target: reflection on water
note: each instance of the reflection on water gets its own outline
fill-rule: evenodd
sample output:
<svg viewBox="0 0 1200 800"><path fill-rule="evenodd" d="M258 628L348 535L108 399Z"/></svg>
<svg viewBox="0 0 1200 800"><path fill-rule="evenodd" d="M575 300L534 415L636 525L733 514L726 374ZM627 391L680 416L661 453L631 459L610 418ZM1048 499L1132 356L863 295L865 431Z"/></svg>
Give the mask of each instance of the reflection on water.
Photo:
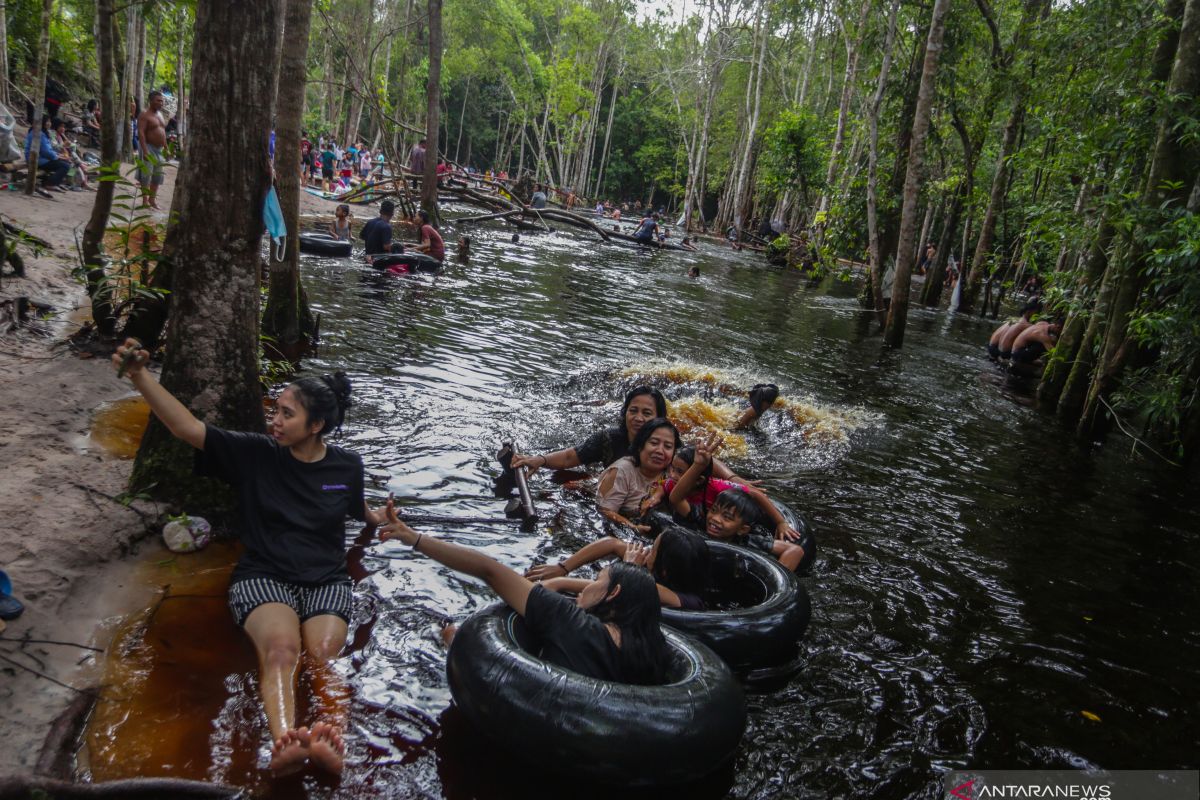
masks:
<svg viewBox="0 0 1200 800"><path fill-rule="evenodd" d="M623 390L644 379L664 387L674 414L693 428L727 428L753 382L776 382L785 398L727 452L735 468L808 515L821 537L821 556L807 582L815 613L802 651L803 671L786 685L750 694L751 724L735 765L700 786L662 796L813 797L936 797L940 771L956 767L1194 767L1198 710L1195 547L1200 514L1181 481L1113 452L1083 453L1052 421L1004 396L981 353L991 323L913 308L904 350L886 351L847 284L812 288L799 274L765 268L757 256L705 247L700 253L643 253L566 234L524 236L514 245L502 231L475 229L471 264L450 264L441 276L386 277L347 260L305 259L306 288L322 319L323 349L309 370L350 372L356 398L342 442L365 456L376 501L391 491L416 513L495 517L492 455L503 440L537 452L572 445L616 419ZM357 642L345 659L355 693L348 774L339 788L304 781L276 795L509 797L562 793L564 784L511 762L472 734L449 706L438 627L492 601L488 589L393 544L354 549ZM532 486L543 522L535 533L479 524L425 526L425 530L480 549L515 568L562 556L605 532L585 495L537 476ZM266 740L261 725L239 700L254 693L234 635L224 650L223 698L193 710L213 733L207 745L170 761L257 786L252 766ZM129 772L161 775L169 769L131 748ZM684 277L691 264L703 267L700 281Z"/></svg>

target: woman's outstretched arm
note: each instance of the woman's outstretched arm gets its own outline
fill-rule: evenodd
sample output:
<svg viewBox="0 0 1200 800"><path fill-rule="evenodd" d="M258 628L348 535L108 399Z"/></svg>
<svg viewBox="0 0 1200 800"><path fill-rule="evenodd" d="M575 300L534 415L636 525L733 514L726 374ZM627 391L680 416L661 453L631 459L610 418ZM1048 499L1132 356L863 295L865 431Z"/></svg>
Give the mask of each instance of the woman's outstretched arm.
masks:
<svg viewBox="0 0 1200 800"><path fill-rule="evenodd" d="M431 536L427 537L413 530L398 517L393 502L389 499L386 509L388 523L380 530L380 541L397 539L421 553L456 571L482 579L499 595L502 600L524 617L527 599L534 584L513 570L474 550L447 542Z"/></svg>
<svg viewBox="0 0 1200 800"><path fill-rule="evenodd" d="M177 399L158 383L144 367L149 359L149 353L141 347L137 340L131 338L118 348L112 357L113 364L127 375L133 385L145 399L153 412L164 424L173 435L197 449L203 449L205 437L205 423L199 420Z"/></svg>

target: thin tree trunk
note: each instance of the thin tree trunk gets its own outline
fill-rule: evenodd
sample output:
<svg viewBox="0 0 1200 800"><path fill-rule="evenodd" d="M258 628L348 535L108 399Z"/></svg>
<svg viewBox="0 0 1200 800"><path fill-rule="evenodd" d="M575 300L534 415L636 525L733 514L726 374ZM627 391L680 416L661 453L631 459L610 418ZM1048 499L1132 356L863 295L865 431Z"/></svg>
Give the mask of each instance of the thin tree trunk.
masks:
<svg viewBox="0 0 1200 800"><path fill-rule="evenodd" d="M427 85L427 111L426 128L427 150L421 196L421 207L428 214L432 225L439 227L437 178L436 171L439 151L440 115L441 94L440 83L442 56L442 0L428 0L429 50L429 73Z"/></svg>
<svg viewBox="0 0 1200 800"><path fill-rule="evenodd" d="M623 63L618 68L613 84L603 146L594 191L597 196L602 195L604 173L607 166L615 110L618 94L618 87L623 74Z"/></svg>
<svg viewBox="0 0 1200 800"><path fill-rule="evenodd" d="M878 216L878 136L879 118L893 52L900 0L894 0L890 12L887 32L880 69L868 116L869 134L868 155L867 208L869 267L869 279L873 308L877 311L883 311L882 277L883 273Z"/></svg>
<svg viewBox="0 0 1200 800"><path fill-rule="evenodd" d="M91 299L92 317L98 332L106 337L112 334L116 323L112 316L112 306L108 293L102 291L105 277L104 261L101 257L101 244L109 219L116 186L114 181L102 180L97 182L96 195L90 217L83 231L81 246L83 260L88 268L88 292ZM96 0L96 30L99 77L99 98L102 109L113 108L115 92L114 33L116 18L113 8L114 0ZM101 132L101 162L107 169L118 170L120 165L117 141L118 118L110 113L102 113L100 118Z"/></svg>
<svg viewBox="0 0 1200 800"><path fill-rule="evenodd" d="M160 12L155 14L155 31L154 50L150 70L150 78L152 89L157 80L157 71L161 46L162 26L162 13Z"/></svg>
<svg viewBox="0 0 1200 800"><path fill-rule="evenodd" d="M298 165L306 91L307 59L313 0L285 0L284 22L276 99L276 183L280 204L287 230L287 236L283 261L270 258L268 294L262 320L263 332L275 339L275 347L281 355L290 356L313 337L313 320L302 285L299 268L299 213L301 186Z"/></svg>
<svg viewBox="0 0 1200 800"><path fill-rule="evenodd" d="M471 78L469 74L465 85L456 143L454 159L455 163L460 163L460 155L465 119L465 115L469 98L469 93Z"/></svg>
<svg viewBox="0 0 1200 800"><path fill-rule="evenodd" d="M54 0L43 0L40 32L34 81L34 87L31 96L33 100L34 111L31 129L33 132L27 164L27 175L24 191L26 195L32 196L38 179L38 165L41 141L42 120L44 115L49 47L49 31L53 10Z"/></svg>
<svg viewBox="0 0 1200 800"><path fill-rule="evenodd" d="M9 72L7 38L7 0L0 0L0 101L5 107L9 107Z"/></svg>
<svg viewBox="0 0 1200 800"><path fill-rule="evenodd" d="M867 27L868 15L871 5L871 0L863 0L855 38L848 51L843 85L839 104L838 117L826 175L825 185L818 209L821 213L828 210L830 198L834 190L834 183L838 167L842 163L841 159L849 113L850 105L856 82L858 61Z"/></svg>
<svg viewBox="0 0 1200 800"><path fill-rule="evenodd" d="M935 91L938 62L943 40L945 17L950 0L935 0L925 51L925 57L914 120L904 188L897 262L884 336L885 343L893 347L900 347L903 343L908 307L913 255L913 240L916 234L916 210L920 189L925 140L928 130Z"/></svg>
<svg viewBox="0 0 1200 800"><path fill-rule="evenodd" d="M179 11L179 28L176 59L177 69L176 73L178 86L176 88L179 102L177 111L178 131L186 147L187 116L187 99L185 61L185 49L187 12L186 8L181 7Z"/></svg>
<svg viewBox="0 0 1200 800"><path fill-rule="evenodd" d="M258 0L252 3L197 3L195 37L205 45L196 50L193 65L193 92L197 111L187 158L181 166L188 190L176 199L164 249L171 268L170 319L161 384L204 422L239 431L261 431L263 426L262 392L258 367L258 322L264 199L271 184L268 139L274 107L274 68L277 63L279 0ZM154 483L156 494L190 507L213 504L216 485L193 478L191 448L176 438L153 416L138 450L130 485L142 489Z"/></svg>

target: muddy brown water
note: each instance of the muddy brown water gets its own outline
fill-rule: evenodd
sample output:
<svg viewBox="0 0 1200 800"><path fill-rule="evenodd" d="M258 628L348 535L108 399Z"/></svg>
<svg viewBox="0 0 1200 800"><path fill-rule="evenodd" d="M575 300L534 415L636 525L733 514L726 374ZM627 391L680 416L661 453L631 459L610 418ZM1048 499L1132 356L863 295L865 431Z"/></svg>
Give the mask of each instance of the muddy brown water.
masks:
<svg viewBox="0 0 1200 800"><path fill-rule="evenodd" d="M785 400L752 431L730 439L729 458L739 470L808 516L818 533L821 557L806 582L815 608L796 677L749 693L750 724L735 762L693 786L654 793L658 796L938 798L942 771L961 768L1194 768L1200 751L1196 549L1200 513L1193 489L1168 468L1131 458L1121 439L1084 451L1053 420L1030 408L1027 385L1008 383L981 355L993 323L914 308L903 350L886 350L849 284L833 280L814 287L794 273L766 268L758 257L705 246L699 254L649 253L590 242L572 233L520 238L494 228L476 228L470 265L450 264L442 276L382 276L350 260L304 259L305 286L322 320L323 347L306 371L347 370L356 387L343 443L364 455L375 501L392 491L413 513L495 517L492 453L507 439L535 452L570 445L615 418L623 390L643 379L661 385L688 428L719 427L738 412L747 387L764 379L780 384ZM223 598L230 552L210 552L196 569L181 555L170 592L192 596L161 602L149 623L131 621L117 649L109 707L90 728L92 776L167 775L230 782L274 797L613 795L514 761L472 730L450 702L437 626L493 601L487 588L393 544L350 550L357 582L354 639L341 663L355 692L347 774L338 786L309 777L273 784L261 772L268 746L248 644L230 622ZM564 556L605 530L584 494L538 476L532 483L543 521L532 535L502 525L439 525L425 530L480 549L516 568ZM684 276L692 264L702 267L699 281Z"/></svg>

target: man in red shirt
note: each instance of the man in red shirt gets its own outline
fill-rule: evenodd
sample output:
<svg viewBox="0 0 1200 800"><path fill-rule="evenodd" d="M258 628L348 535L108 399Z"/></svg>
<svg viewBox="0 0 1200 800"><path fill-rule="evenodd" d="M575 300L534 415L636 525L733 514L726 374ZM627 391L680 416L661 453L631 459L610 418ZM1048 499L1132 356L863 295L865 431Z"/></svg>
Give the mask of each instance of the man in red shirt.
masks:
<svg viewBox="0 0 1200 800"><path fill-rule="evenodd" d="M415 249L419 252L426 253L440 262L444 259L445 254L444 241L438 232L429 222L429 214L423 210L418 212L421 222L419 233L421 244Z"/></svg>

